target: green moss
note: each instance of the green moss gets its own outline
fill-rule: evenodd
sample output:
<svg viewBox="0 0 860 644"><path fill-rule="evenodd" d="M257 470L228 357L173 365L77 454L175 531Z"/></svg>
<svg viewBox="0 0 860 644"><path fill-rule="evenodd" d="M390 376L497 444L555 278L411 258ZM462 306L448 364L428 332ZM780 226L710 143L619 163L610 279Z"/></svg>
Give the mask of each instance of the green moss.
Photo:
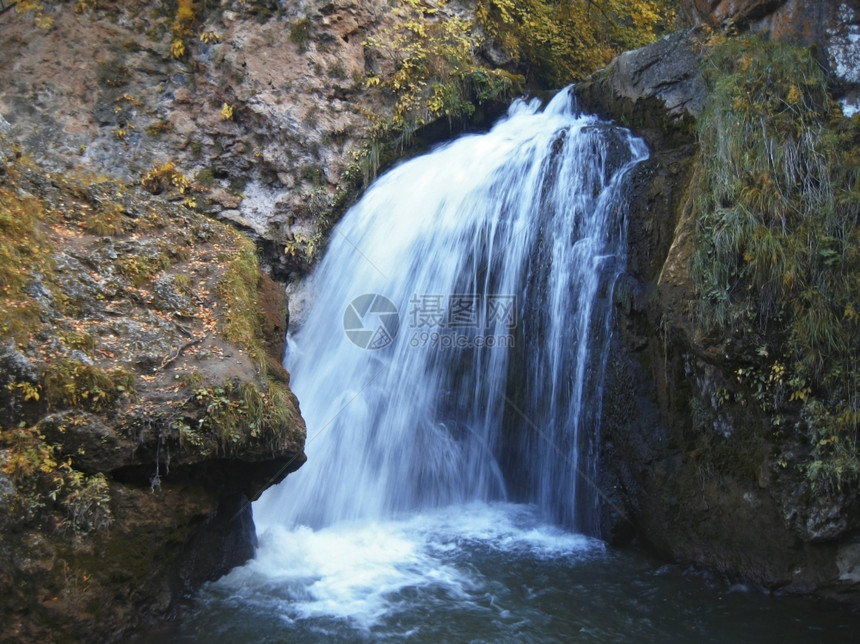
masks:
<svg viewBox="0 0 860 644"><path fill-rule="evenodd" d="M265 437L274 451L287 446L295 434L295 428L300 422L295 406L293 396L285 386L267 377L266 382L266 391L262 392L253 384L245 385L242 392L244 405L251 420L251 435L255 437Z"/></svg>
<svg viewBox="0 0 860 644"><path fill-rule="evenodd" d="M255 248L252 242L235 232L239 246L239 250L230 254L230 260L225 273L217 285L217 292L221 301L224 320L222 331L225 338L246 348L255 360L262 364L265 360L262 341L262 327L259 310L258 293L260 270Z"/></svg>
<svg viewBox="0 0 860 644"><path fill-rule="evenodd" d="M63 408L78 407L91 411L98 411L111 407L121 397L135 393L135 375L122 369L104 370L94 365L88 365L73 359L63 358L52 363L41 375L39 382L45 402L52 408Z"/></svg>
<svg viewBox="0 0 860 644"><path fill-rule="evenodd" d="M290 25L289 35L290 41L296 45L300 53L303 53L307 51L310 40L310 22L308 18L303 18Z"/></svg>
<svg viewBox="0 0 860 644"><path fill-rule="evenodd" d="M46 239L40 228L45 215L41 201L33 197L21 196L17 191L0 188L0 295L3 299L3 305L0 309L0 335L20 339L33 330L39 323L39 306L26 292L26 286L36 279L43 283L49 282L54 267Z"/></svg>
<svg viewBox="0 0 860 644"><path fill-rule="evenodd" d="M713 49L705 72L712 89L708 105L698 127L703 167L699 187L696 248L691 271L699 293L698 317L718 335L740 337L748 352L747 365L736 370L738 380L765 411L776 416L784 409L795 410L805 422L812 455L807 471L814 484L833 487L856 483L860 470L857 447L860 376L856 356L860 355L860 317L855 306L860 299L860 119L843 119L829 93L826 77L809 50L750 37L728 40Z"/></svg>
<svg viewBox="0 0 860 644"><path fill-rule="evenodd" d="M206 187L212 186L214 182L214 173L212 168L204 168L197 172L195 176L196 182Z"/></svg>
<svg viewBox="0 0 860 644"><path fill-rule="evenodd" d="M105 236L112 236L117 235L123 232L123 224L122 220L123 210L122 206L118 204L105 205L89 213L83 220L85 230L96 235Z"/></svg>
<svg viewBox="0 0 860 644"><path fill-rule="evenodd" d="M94 356L97 344L96 339L93 335L87 332L69 331L62 335L64 344L71 349L76 349L82 351L91 358Z"/></svg>
<svg viewBox="0 0 860 644"><path fill-rule="evenodd" d="M116 267L121 274L130 280L134 286L139 287L147 283L158 273L167 268L172 264L172 260L167 251L167 250L158 252L124 256L118 259L116 263Z"/></svg>
<svg viewBox="0 0 860 644"><path fill-rule="evenodd" d="M197 419L185 418L174 420L171 425L173 430L177 432L180 445L189 450L214 451L224 454L230 454L247 447L248 443L261 442L274 452L290 447L299 419L292 396L287 388L269 378L265 378L264 390L251 382L238 383L230 382L195 389L192 397L195 405L203 410L203 415ZM209 448L213 439L216 448Z"/></svg>
<svg viewBox="0 0 860 644"><path fill-rule="evenodd" d="M197 402L206 406L208 420L204 421L217 430L222 450L249 439L262 440L274 449L286 445L293 436L296 427L300 422L292 396L288 389L269 376L262 334L261 308L259 290L260 268L253 243L236 233L230 232L239 240L239 251L232 253L225 273L217 286L224 319L222 331L225 338L245 348L255 362L261 374L262 385L250 381L238 384L226 383L218 386L196 389Z"/></svg>
<svg viewBox="0 0 860 644"><path fill-rule="evenodd" d="M302 167L299 173L300 177L305 181L315 186L319 186L325 184L325 176L323 168L317 164L310 164Z"/></svg>

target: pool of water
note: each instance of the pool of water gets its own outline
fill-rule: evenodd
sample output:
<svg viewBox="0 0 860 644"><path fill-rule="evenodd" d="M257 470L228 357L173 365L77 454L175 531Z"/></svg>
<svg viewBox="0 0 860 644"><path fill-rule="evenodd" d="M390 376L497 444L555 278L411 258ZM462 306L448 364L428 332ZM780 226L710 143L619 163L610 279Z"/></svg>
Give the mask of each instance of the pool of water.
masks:
<svg viewBox="0 0 860 644"><path fill-rule="evenodd" d="M609 549L601 542L542 523L532 506L480 503L415 514L388 521L343 523L319 530L302 527L290 530L275 526L262 531L257 558L218 581L206 586L176 624L141 639L145 642L390 642L855 642L860 629L860 615L844 607L798 598L779 598L682 567L663 565L641 552Z"/></svg>

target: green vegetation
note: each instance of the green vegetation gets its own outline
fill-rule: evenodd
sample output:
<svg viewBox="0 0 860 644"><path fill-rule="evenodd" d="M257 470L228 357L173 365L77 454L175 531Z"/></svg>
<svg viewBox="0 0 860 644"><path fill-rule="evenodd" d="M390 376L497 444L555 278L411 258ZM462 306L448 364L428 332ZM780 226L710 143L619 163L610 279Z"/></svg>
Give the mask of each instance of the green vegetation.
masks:
<svg viewBox="0 0 860 644"><path fill-rule="evenodd" d="M225 338L245 348L255 362L262 376L262 390L254 383L245 383L235 386L229 383L213 389L198 389L195 395L202 404L206 404L210 422L218 426L223 448L228 441L238 441L241 435L236 429L241 426L246 429L250 437L255 439L265 437L273 448L288 438L298 419L292 395L287 388L270 375L263 342L259 282L261 274L254 244L237 233L230 231L240 249L231 253L231 259L226 271L216 288L221 303L224 320L222 332Z"/></svg>
<svg viewBox="0 0 860 644"><path fill-rule="evenodd" d="M142 187L152 194L158 194L173 187L182 195L186 194L192 187L191 181L181 172L176 168L176 164L172 161L168 161L159 166L155 166L141 175L140 183Z"/></svg>
<svg viewBox="0 0 860 644"><path fill-rule="evenodd" d="M121 396L133 394L135 390L135 375L120 368L107 371L93 365L88 365L70 358L62 358L51 363L41 376L39 384L45 400L50 407L57 408L78 407L91 411L98 411L111 407Z"/></svg>
<svg viewBox="0 0 860 644"><path fill-rule="evenodd" d="M192 34L192 26L196 19L195 12L195 6L192 0L177 0L177 4L176 13L171 28L173 36L171 47L171 55L175 58L183 58L186 52L186 47L185 38Z"/></svg>
<svg viewBox="0 0 860 644"><path fill-rule="evenodd" d="M582 78L607 64L622 51L643 46L671 27L674 20L674 3L668 0L591 0L587 2L574 0L477 0L476 17L489 36L517 62L524 63L531 76L530 80L540 85L560 87Z"/></svg>
<svg viewBox="0 0 860 644"><path fill-rule="evenodd" d="M217 285L217 292L222 305L222 312L224 316L224 325L222 331L225 338L247 349L254 359L261 365L264 361L264 352L262 342L262 330L258 302L258 288L260 272L255 246L251 241L237 233L232 234L236 237L233 241L239 245L238 251L231 251L230 260L225 273Z"/></svg>
<svg viewBox="0 0 860 644"><path fill-rule="evenodd" d="M541 0L477 0L476 21L472 22L448 10L446 1L431 3L425 0L400 0L394 11L400 18L394 27L366 40L366 45L393 65L393 71L368 78L368 85L383 85L395 94L394 124L408 133L440 115L454 118L472 115L476 104L495 99L506 100L521 89L525 78L499 69L491 69L476 62L476 54L485 43L485 33L539 86L561 86L581 78L606 64L622 50L647 44L668 28L674 18L672 3L665 0L642 0L632 3L615 0L595 0L588 2Z"/></svg>
<svg viewBox="0 0 860 644"><path fill-rule="evenodd" d="M306 18L302 18L291 25L290 27L289 40L297 46L300 53L303 53L307 51L310 40L310 21Z"/></svg>
<svg viewBox="0 0 860 644"><path fill-rule="evenodd" d="M860 472L857 441L860 422L860 246L860 118L844 119L829 94L825 75L807 50L750 36L717 44L708 60L707 77L712 89L709 105L698 126L704 168L699 188L698 227L692 275L701 297L697 313L705 324L721 336L741 338L747 364L736 369L736 378L779 427L783 412L798 411L805 424L812 455L804 467L815 488L832 490L857 483Z"/></svg>
<svg viewBox="0 0 860 644"><path fill-rule="evenodd" d="M0 429L0 446L8 450L6 458L2 462L2 472L12 480L16 487L16 494L6 499L12 512L29 521L40 520L50 504L60 512L61 520L51 527L62 532L69 528L75 533L84 533L109 527L111 520L109 492L107 481L103 474L87 475L73 468L71 460L58 461L57 447L46 442L45 437L34 427L19 427L8 430Z"/></svg>
<svg viewBox="0 0 860 644"><path fill-rule="evenodd" d="M212 432L217 439L217 446L220 453L226 454L250 440L265 439L270 449L275 450L283 446L283 441L288 440L291 432L297 421L294 404L288 390L282 385L267 378L266 391L261 391L255 384L247 382L240 384L228 382L218 386L196 388L193 393L193 400L197 407L203 408L204 413L195 423L187 417L173 422L172 428L178 431L180 445L203 451L207 451L207 433Z"/></svg>
<svg viewBox="0 0 860 644"><path fill-rule="evenodd" d="M38 0L18 0L15 7L16 13L20 15L32 15L36 26L41 29L48 29L53 23L53 18L45 14L45 7L43 3Z"/></svg>
<svg viewBox="0 0 860 644"><path fill-rule="evenodd" d="M159 249L159 252L153 252L145 254L129 255L117 259L116 266L118 272L128 279L132 285L139 287L148 283L159 273L170 266L172 262L167 252Z"/></svg>
<svg viewBox="0 0 860 644"><path fill-rule="evenodd" d="M83 219L83 226L85 230L99 236L114 236L123 233L123 221L122 223L123 207L119 204L110 204L94 212L90 212L88 216Z"/></svg>
<svg viewBox="0 0 860 644"><path fill-rule="evenodd" d="M380 85L392 91L396 99L392 124L380 124L380 131L392 126L409 136L415 129L440 116L454 118L471 115L478 103L497 98L505 99L520 89L522 79L501 70L493 70L476 63L474 54L482 42L472 23L456 15L442 14L447 2L435 3L439 8L424 0L401 0L394 11L400 18L394 27L366 40L365 45L380 55L384 62L393 66L392 72L368 78L368 86Z"/></svg>
<svg viewBox="0 0 860 644"><path fill-rule="evenodd" d="M146 128L146 132L149 136L156 137L164 133L170 132L174 130L173 124L169 121L165 120L161 120L154 123Z"/></svg>
<svg viewBox="0 0 860 644"><path fill-rule="evenodd" d="M25 155L6 165L0 191L0 336L14 339L19 346L27 346L33 336L45 327L44 302L34 295L34 288L63 315L69 304L55 280L55 263L52 256L53 232L63 228L72 236L83 230L96 234L116 234L121 231L122 207L108 200L96 208L85 197L96 182L82 182L46 177ZM22 419L18 425L0 426L0 469L14 484L16 493L4 499L11 513L26 522L49 521L53 530L83 533L107 527L111 520L108 504L108 484L103 474L89 475L75 469L70 459L62 460L58 446L48 443L40 431ZM10 381L5 388L13 418L21 410L80 408L93 411L110 409L122 396L132 396L135 391L135 375L122 369L104 370L97 366L57 355L54 347L41 346L43 367L35 380ZM56 330L68 347L94 354L95 338L87 332L59 323L53 317L50 322L64 328ZM48 180L63 190L68 199L60 212L55 201L32 195L39 192L31 181L42 182Z"/></svg>
<svg viewBox="0 0 860 644"><path fill-rule="evenodd" d="M50 249L40 229L40 223L44 216L41 202L34 197L23 196L14 190L0 187L0 242L0 295L3 299L3 305L0 309L0 336L20 339L33 329L39 318L39 304L25 292L25 288L33 279L36 266L44 281L53 270L53 263L50 258Z"/></svg>
<svg viewBox="0 0 860 644"><path fill-rule="evenodd" d="M196 173L195 177L195 181L199 184L205 188L209 188L214 185L215 181L214 172L212 168L203 168Z"/></svg>

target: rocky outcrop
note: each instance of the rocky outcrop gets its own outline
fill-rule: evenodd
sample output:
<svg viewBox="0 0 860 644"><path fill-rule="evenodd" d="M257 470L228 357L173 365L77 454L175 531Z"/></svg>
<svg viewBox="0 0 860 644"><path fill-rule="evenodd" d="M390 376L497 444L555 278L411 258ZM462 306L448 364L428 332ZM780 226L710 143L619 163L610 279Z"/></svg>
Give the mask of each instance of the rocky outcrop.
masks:
<svg viewBox="0 0 860 644"><path fill-rule="evenodd" d="M663 554L774 590L818 593L858 602L855 570L860 511L856 489L830 494L815 493L797 465L807 449L796 417L784 432L771 431L773 419L756 405L748 388L738 385L737 371L755 348L744 346L741 338L710 338L692 313L698 297L690 274L696 231L696 190L702 170L693 126L708 97L700 72L705 49L702 27L674 34L642 50L627 53L576 89L583 105L629 125L648 139L653 156L634 170L629 189L629 272L616 287L618 329L610 359L602 441L603 487L613 501L604 507L603 535L620 542L637 535ZM773 7L789 8L793 3L694 3L698 6L748 6L749 12L736 14L750 21L774 20Z"/></svg>
<svg viewBox="0 0 860 644"><path fill-rule="evenodd" d="M704 106L705 88L702 76L702 57L704 33L700 31L681 31L669 35L650 46L621 54L607 67L576 86L576 94L580 101L599 114L613 118L644 136L652 148L664 149L692 141L693 134L692 125Z"/></svg>
<svg viewBox="0 0 860 644"><path fill-rule="evenodd" d="M56 171L75 166L129 182L170 161L191 180L201 210L241 228L259 244L271 271L282 278L307 269L304 242L317 236L318 219L328 213L341 185L341 175L370 137L375 122L391 111L379 89L364 86L372 64L365 54L363 39L391 22L392 14L383 0L196 3L194 21L184 37L185 53L177 59L172 51L176 2L115 0L90 4L93 8L76 14L75 3L44 3L49 27L35 25L31 17L8 12L0 17L0 113L10 125L10 136L23 142L37 160Z"/></svg>
<svg viewBox="0 0 860 644"><path fill-rule="evenodd" d="M47 173L0 135L0 507L0 612L4 642L113 640L150 620L163 618L201 582L216 578L253 555L255 540L250 501L304 463L305 428L280 361L286 320L283 290L260 273L253 244L232 229L200 215L177 190L157 197L113 180Z"/></svg>
<svg viewBox="0 0 860 644"><path fill-rule="evenodd" d="M128 0L92 3L45 2L42 20L8 11L0 17L0 114L13 138L22 142L38 161L55 172L74 167L133 183L170 162L185 177L201 211L239 228L256 242L268 273L283 283L306 273L318 254L329 228L379 168L402 156L407 147L449 136L460 119L442 119L401 139L404 130L390 128L396 93L378 82L394 75L394 56L365 45L368 38L384 38L405 15L394 12L385 0L292 0L284 2L195 2L190 26L176 28L177 2L157 0L144 4ZM425 19L439 20L459 15L466 10L453 3L427 12ZM179 57L173 49L178 38L182 45ZM483 117L479 105L473 119Z"/></svg>

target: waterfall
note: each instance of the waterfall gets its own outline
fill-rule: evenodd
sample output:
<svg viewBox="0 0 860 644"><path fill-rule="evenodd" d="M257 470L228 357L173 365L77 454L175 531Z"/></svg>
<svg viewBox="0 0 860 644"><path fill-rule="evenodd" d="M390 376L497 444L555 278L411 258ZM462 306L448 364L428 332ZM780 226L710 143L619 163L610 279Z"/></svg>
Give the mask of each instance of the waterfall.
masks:
<svg viewBox="0 0 860 644"><path fill-rule="evenodd" d="M570 89L560 92L543 110L537 100L514 102L507 116L486 134L466 136L398 166L376 181L333 231L329 247L311 282L311 308L303 325L290 339L286 364L308 428L307 465L261 498L254 508L258 525L324 527L340 521L384 519L430 508L473 502L514 501L535 505L548 520L593 534L597 492L594 486L603 363L610 333L612 285L624 266L625 230L622 181L626 171L647 155L644 144L623 129L577 112Z"/></svg>

